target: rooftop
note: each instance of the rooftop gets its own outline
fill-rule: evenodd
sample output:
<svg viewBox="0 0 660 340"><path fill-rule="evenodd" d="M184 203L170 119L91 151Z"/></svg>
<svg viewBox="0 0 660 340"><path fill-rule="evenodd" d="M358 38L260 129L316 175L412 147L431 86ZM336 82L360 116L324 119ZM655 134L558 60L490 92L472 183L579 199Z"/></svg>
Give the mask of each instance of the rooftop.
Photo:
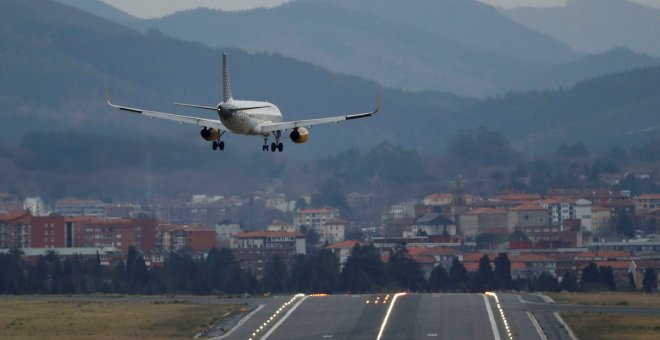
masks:
<svg viewBox="0 0 660 340"><path fill-rule="evenodd" d="M298 232L276 231L253 231L249 232L240 233L233 236L239 238L258 238L279 237L286 237L303 238L306 236L303 234Z"/></svg>
<svg viewBox="0 0 660 340"><path fill-rule="evenodd" d="M326 248L331 249L351 249L356 245L364 246L367 245L366 243L353 240L345 240L345 241L334 243L327 246L326 247Z"/></svg>

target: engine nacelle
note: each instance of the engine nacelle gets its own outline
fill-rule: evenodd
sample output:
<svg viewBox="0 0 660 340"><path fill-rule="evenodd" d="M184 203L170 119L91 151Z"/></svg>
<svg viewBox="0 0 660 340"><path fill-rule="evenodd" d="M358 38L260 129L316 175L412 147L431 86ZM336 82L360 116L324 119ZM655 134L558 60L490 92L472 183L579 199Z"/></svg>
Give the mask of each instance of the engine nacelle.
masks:
<svg viewBox="0 0 660 340"><path fill-rule="evenodd" d="M220 136L220 132L218 129L210 128L205 127L205 128L201 130L200 134L202 138L208 141L214 141L218 140Z"/></svg>
<svg viewBox="0 0 660 340"><path fill-rule="evenodd" d="M308 138L309 138L309 134L308 130L302 127L298 127L298 128L293 129L290 134L290 138L293 142L297 144L301 144L307 142Z"/></svg>

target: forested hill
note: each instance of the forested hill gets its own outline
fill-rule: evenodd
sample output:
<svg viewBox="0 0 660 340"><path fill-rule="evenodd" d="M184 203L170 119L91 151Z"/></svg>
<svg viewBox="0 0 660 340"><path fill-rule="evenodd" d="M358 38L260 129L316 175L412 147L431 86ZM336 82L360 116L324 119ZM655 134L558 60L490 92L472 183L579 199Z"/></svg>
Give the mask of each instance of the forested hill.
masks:
<svg viewBox="0 0 660 340"><path fill-rule="evenodd" d="M373 82L356 77L334 74L313 65L272 54L250 54L234 49L212 49L199 44L176 40L155 32L141 33L61 4L45 0L18 1L0 0L0 74L4 75L0 87L1 142L16 142L27 130L74 130L90 135L107 134L145 139L166 138L179 143L196 143L201 148L210 148L199 136L195 127L145 119L110 109L104 105L103 88L109 87L113 100L123 104L212 117L212 113L182 110L169 104L178 101L213 105L220 100L220 58L222 50L229 53L235 98L264 99L275 102L290 120L370 110L377 94L381 96L382 111L372 119L314 128L308 144L287 146L287 153L295 158L325 155L354 146L364 150L384 141L429 153L442 152L448 136L462 129L484 126L501 131L516 144L525 147L530 143L537 151L552 150L564 141L582 141L588 146L627 145L659 136L660 116L660 68L656 67L607 76L583 82L573 88L555 92L530 92L482 100L475 100L434 92L413 93L384 88ZM228 136L226 156L259 150L261 142L258 138Z"/></svg>
<svg viewBox="0 0 660 340"><path fill-rule="evenodd" d="M137 21L131 25L141 29L156 28L173 37L200 42L212 47L231 46L255 52L274 52L311 62L336 72L358 75L394 88L436 90L472 96L500 95L512 90L545 89L573 86L576 81L613 72L627 71L640 66L660 65L660 60L633 53L619 53L591 56L578 55L565 45L545 35L522 26L503 15L494 8L475 0L411 1L388 0L299 0L274 8L235 12L201 9L179 12L160 19Z"/></svg>
<svg viewBox="0 0 660 340"><path fill-rule="evenodd" d="M373 82L354 77L333 74L315 66L276 55L247 53L233 49L212 49L199 44L179 41L154 32L143 34L58 3L45 0L24 1L0 0L0 71L4 78L0 85L3 123L0 127L4 141L15 141L24 131L46 129L74 129L92 133L156 136L202 142L196 127L138 118L122 112L111 110L104 104L103 90L107 85L114 102L160 110L210 116L214 113L183 110L170 104L177 101L214 105L221 99L220 61L222 51L229 53L234 97L249 99L265 99L276 103L290 120L373 110L377 94L381 96L383 113L373 119L335 126L320 127L312 130L312 139L304 146L290 147L291 152L314 154L332 152L354 144L357 135L365 149L387 138L398 143L430 145L435 138L434 134L416 134L415 130L442 130L447 128L443 122L454 120L450 114L470 100L438 93L410 93L382 88ZM230 135L227 140L229 150L259 150L261 140ZM401 117L411 117L411 124L400 125Z"/></svg>

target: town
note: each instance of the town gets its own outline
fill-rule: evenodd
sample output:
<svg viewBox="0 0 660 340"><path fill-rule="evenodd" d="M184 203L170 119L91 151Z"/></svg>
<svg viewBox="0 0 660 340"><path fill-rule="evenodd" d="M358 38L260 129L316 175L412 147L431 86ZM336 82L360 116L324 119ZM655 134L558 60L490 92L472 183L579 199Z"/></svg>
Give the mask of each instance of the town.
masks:
<svg viewBox="0 0 660 340"><path fill-rule="evenodd" d="M47 207L39 197L19 198L7 193L0 194L0 251L7 254L18 248L26 261L33 262L43 256L98 258L101 266L111 267L126 259L132 248L138 252L148 269L162 268L172 254L185 253L203 260L212 249L229 249L239 266L259 281L267 274L268 266L276 256L289 271L299 255L311 255L323 250L333 252L341 271L356 247L373 246L385 264L394 253L403 251L406 257L416 263L426 281L438 267L449 273L455 261L459 261L468 273L477 273L484 260L495 269L498 256L504 253L510 262L510 277L521 282L530 282L541 277L551 277L556 283L555 287L570 287L568 280L582 282L585 270L599 269L611 277L606 285L593 285L593 289L642 290L656 289L660 271L660 236L656 232L660 219L660 194L631 195L629 191L614 192L605 188L583 189L550 189L546 195L507 191L487 197L472 195L463 187L464 178L458 176L450 192L436 193L390 205L382 209L380 220L370 225L361 225L345 219L335 207L310 207L311 195L291 199L280 193L253 193L251 197L194 195L186 200L143 206L136 203L105 203L100 200L62 199ZM277 211L282 220L276 219L260 228L245 230L239 220L232 220L239 208L259 201L269 210ZM352 193L348 195L348 203L355 206L367 204L373 199L369 194ZM644 283L644 275L655 278L652 284Z"/></svg>

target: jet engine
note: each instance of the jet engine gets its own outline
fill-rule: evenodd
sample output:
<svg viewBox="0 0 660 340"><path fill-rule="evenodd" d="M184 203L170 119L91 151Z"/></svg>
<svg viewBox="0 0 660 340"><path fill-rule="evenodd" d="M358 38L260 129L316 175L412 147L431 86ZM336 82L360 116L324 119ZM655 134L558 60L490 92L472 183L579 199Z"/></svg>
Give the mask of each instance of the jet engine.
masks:
<svg viewBox="0 0 660 340"><path fill-rule="evenodd" d="M290 134L290 138L293 142L297 144L301 144L307 142L308 138L309 138L309 134L308 130L302 127L298 127L298 128L293 129Z"/></svg>
<svg viewBox="0 0 660 340"><path fill-rule="evenodd" d="M208 141L215 141L219 139L220 135L220 131L218 129L203 127L205 128L201 130L200 134L202 138Z"/></svg>

